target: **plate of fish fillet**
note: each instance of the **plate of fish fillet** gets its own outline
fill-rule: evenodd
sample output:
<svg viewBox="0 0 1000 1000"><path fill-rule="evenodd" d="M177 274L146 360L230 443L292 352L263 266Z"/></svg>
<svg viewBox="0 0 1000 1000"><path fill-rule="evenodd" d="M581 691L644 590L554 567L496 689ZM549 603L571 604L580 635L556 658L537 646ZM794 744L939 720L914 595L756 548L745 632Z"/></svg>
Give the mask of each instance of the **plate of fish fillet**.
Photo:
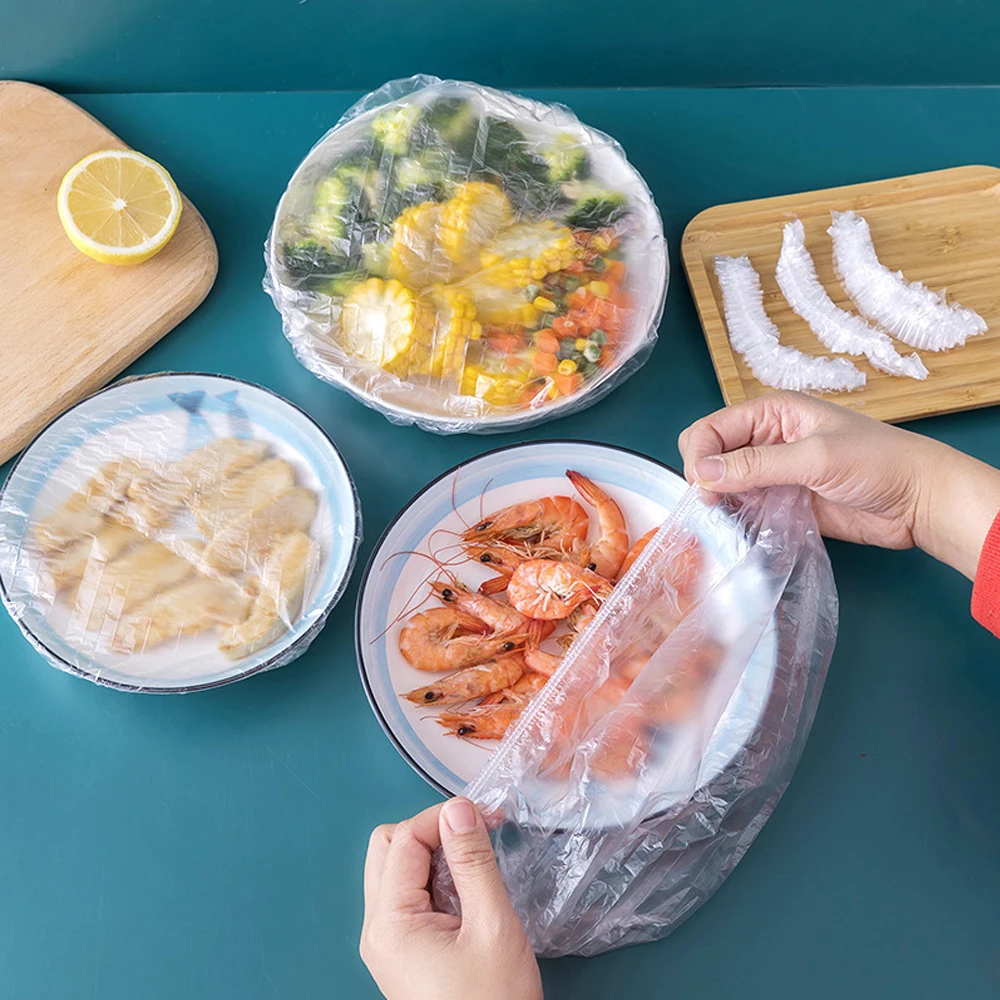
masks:
<svg viewBox="0 0 1000 1000"><path fill-rule="evenodd" d="M378 541L361 584L356 614L356 644L362 680L376 716L401 755L428 782L445 794L457 794L480 772L503 737L558 669L567 650L584 635L597 610L688 490L683 476L650 458L611 446L575 441L548 441L506 447L487 453L436 478L404 508ZM704 757L702 784L720 774L751 735L768 701L775 670L775 633L767 631L754 652ZM678 562L677 588L696 601L710 568L731 558L742 537L729 521L719 520L693 541L689 557ZM726 617L737 623L753 601L736 594Z"/></svg>
<svg viewBox="0 0 1000 1000"><path fill-rule="evenodd" d="M353 483L340 453L325 432L301 410L262 387L212 374L164 374L123 381L83 401L49 426L16 462L0 496L0 588L5 606L30 642L53 665L110 687L151 692L184 692L215 686L286 664L306 650L346 587L360 538L360 515Z"/></svg>

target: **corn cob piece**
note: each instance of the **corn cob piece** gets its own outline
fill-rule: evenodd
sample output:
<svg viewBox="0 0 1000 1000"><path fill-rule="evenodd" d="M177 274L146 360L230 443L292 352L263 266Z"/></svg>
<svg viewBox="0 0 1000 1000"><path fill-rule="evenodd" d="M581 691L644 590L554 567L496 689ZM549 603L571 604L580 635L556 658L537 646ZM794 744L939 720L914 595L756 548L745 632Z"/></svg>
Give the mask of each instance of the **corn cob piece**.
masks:
<svg viewBox="0 0 1000 1000"><path fill-rule="evenodd" d="M548 275L565 269L583 253L569 228L556 226L550 219L537 222L516 223L501 231L491 246L480 253L480 265L484 272L483 278L496 287L521 290L531 283L540 281Z"/></svg>
<svg viewBox="0 0 1000 1000"><path fill-rule="evenodd" d="M427 364L435 317L432 305L398 281L369 278L356 286L344 299L340 324L341 344L351 353L365 360L379 365L387 371L402 378Z"/></svg>
<svg viewBox="0 0 1000 1000"><path fill-rule="evenodd" d="M479 252L494 239L503 227L511 222L513 215L511 205L503 191L496 185L487 182L471 181L460 185L452 198L442 206L438 229L438 239L441 247L449 259L459 267L466 268L476 263Z"/></svg>

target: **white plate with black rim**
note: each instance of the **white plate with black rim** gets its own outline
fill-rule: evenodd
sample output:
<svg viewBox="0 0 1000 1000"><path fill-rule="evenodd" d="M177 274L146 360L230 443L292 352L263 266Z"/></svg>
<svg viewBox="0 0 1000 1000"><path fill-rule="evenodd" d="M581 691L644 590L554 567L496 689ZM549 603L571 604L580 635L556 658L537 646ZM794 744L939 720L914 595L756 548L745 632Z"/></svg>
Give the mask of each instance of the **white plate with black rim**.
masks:
<svg viewBox="0 0 1000 1000"><path fill-rule="evenodd" d="M325 431L301 409L267 389L238 379L199 373L168 373L121 381L82 401L48 426L25 451L11 470L0 497L0 588L5 606L29 641L54 666L116 689L162 693L195 691L228 683L289 662L305 651L344 592L352 570L361 533L360 513L354 486L343 457ZM270 452L293 466L297 485L313 490L319 505L309 533L320 553L308 577L302 611L289 630L264 649L235 661L220 653L215 634L192 635L145 652L128 655L112 652L68 627L71 612L65 602L42 586L40 557L29 540L33 523L49 514L108 461L125 455L139 460L172 461L221 436L267 441Z"/></svg>
<svg viewBox="0 0 1000 1000"><path fill-rule="evenodd" d="M632 541L662 522L688 489L683 477L665 465L640 454L603 444L561 440L515 445L491 451L436 478L405 506L378 541L361 582L356 615L356 641L360 672L370 703L381 725L404 759L426 780L444 794L457 794L479 773L496 743L460 739L443 731L427 707L410 704L402 696L435 676L409 666L399 651L400 614L433 606L426 581L433 564L426 559L484 513L524 500L574 492L565 475L567 468L577 470L604 488L623 509ZM757 647L706 751L699 785L713 780L730 762L734 753L749 738L766 704L774 675L776 648L772 632ZM707 552L723 557L739 542L736 528L719 520L701 540ZM471 562L452 569L464 583L474 587L491 575L488 569ZM419 594L427 593L427 602L420 605Z"/></svg>

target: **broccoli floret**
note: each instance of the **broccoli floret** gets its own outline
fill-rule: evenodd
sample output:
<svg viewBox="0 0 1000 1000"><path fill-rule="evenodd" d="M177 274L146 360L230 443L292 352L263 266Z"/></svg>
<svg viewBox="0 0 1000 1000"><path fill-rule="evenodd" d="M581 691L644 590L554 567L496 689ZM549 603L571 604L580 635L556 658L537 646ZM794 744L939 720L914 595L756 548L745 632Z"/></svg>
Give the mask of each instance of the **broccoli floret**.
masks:
<svg viewBox="0 0 1000 1000"><path fill-rule="evenodd" d="M385 277L388 267L391 245L387 242L373 242L363 244L361 248L361 258L365 268L369 274L379 277Z"/></svg>
<svg viewBox="0 0 1000 1000"><path fill-rule="evenodd" d="M282 247L281 256L283 265L287 273L298 282L316 278L326 278L340 270L344 260L339 255L314 238L301 238L284 243Z"/></svg>
<svg viewBox="0 0 1000 1000"><path fill-rule="evenodd" d="M350 203L360 205L364 199L370 205L377 201L380 181L379 171L369 160L362 163L339 163L335 169L331 179L337 179L348 186L349 194L345 204Z"/></svg>
<svg viewBox="0 0 1000 1000"><path fill-rule="evenodd" d="M414 128L420 116L420 108L412 103L390 108L376 115L372 122L372 133L381 144L384 151L393 156L403 156L409 151Z"/></svg>
<svg viewBox="0 0 1000 1000"><path fill-rule="evenodd" d="M353 216L352 197L356 200L356 190L340 176L332 175L323 179L317 186L314 196L314 209L308 220L308 230L325 243L330 244L347 238L347 220Z"/></svg>
<svg viewBox="0 0 1000 1000"><path fill-rule="evenodd" d="M583 192L565 219L566 224L572 227L586 229L598 229L612 224L628 213L627 198L620 192L596 189Z"/></svg>
<svg viewBox="0 0 1000 1000"><path fill-rule="evenodd" d="M462 97L436 99L424 110L423 121L467 163L471 159L479 127L479 119L470 102Z"/></svg>
<svg viewBox="0 0 1000 1000"><path fill-rule="evenodd" d="M319 208L339 209L350 203L352 194L351 184L344 178L335 173L326 177L317 185L314 197L314 205Z"/></svg>
<svg viewBox="0 0 1000 1000"><path fill-rule="evenodd" d="M586 176L589 171L589 162L585 147L571 133L561 133L548 145L542 148L541 154L548 167L548 179L553 183L560 183Z"/></svg>
<svg viewBox="0 0 1000 1000"><path fill-rule="evenodd" d="M365 271L351 270L339 274L322 287L322 291L333 297L344 297L351 291L356 284L366 279L368 275Z"/></svg>
<svg viewBox="0 0 1000 1000"><path fill-rule="evenodd" d="M428 169L420 159L409 157L398 160L394 165L394 185L399 191L410 187L425 186L434 184L438 178L433 171Z"/></svg>
<svg viewBox="0 0 1000 1000"><path fill-rule="evenodd" d="M488 127L483 154L483 170L499 175L502 179L505 175L527 178L533 181L542 182L547 181L548 168L544 162L533 155L528 141L518 127L504 119L488 118Z"/></svg>

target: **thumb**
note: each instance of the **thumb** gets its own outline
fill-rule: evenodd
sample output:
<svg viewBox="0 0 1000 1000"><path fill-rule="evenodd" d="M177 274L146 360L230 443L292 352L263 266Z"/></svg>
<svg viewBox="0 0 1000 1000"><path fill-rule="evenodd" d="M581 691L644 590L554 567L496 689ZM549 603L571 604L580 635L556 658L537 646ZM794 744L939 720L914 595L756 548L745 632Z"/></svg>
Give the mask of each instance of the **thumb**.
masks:
<svg viewBox="0 0 1000 1000"><path fill-rule="evenodd" d="M774 445L744 447L725 454L703 457L696 462L694 472L695 483L717 493L740 492L760 487L787 485L809 486L815 474L815 451L809 438L801 441Z"/></svg>
<svg viewBox="0 0 1000 1000"><path fill-rule="evenodd" d="M506 916L512 908L497 866L491 841L481 814L474 804L465 798L455 798L445 804L441 812L440 827L442 846L461 904L463 924L495 923L498 915Z"/></svg>

